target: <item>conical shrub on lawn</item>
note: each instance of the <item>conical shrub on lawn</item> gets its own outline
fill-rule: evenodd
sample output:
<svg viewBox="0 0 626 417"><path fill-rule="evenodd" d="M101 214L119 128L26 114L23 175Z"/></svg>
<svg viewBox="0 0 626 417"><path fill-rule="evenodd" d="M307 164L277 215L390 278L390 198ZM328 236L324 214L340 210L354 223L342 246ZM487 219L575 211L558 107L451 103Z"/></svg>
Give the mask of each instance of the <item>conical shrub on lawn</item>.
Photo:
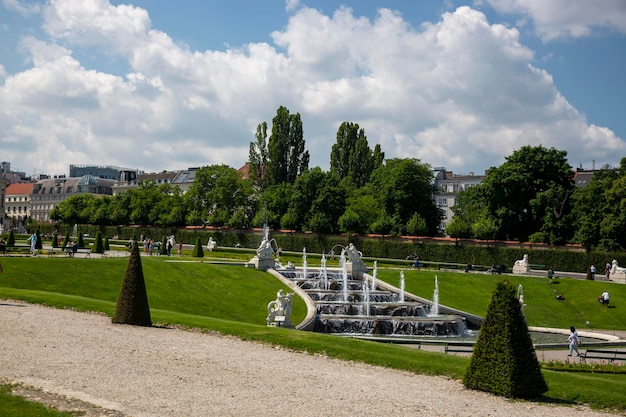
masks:
<svg viewBox="0 0 626 417"><path fill-rule="evenodd" d="M92 252L102 254L104 251L104 244L102 238L102 234L99 230L98 232L97 230L92 249Z"/></svg>
<svg viewBox="0 0 626 417"><path fill-rule="evenodd" d="M505 281L497 284L477 341L473 349L473 353L463 378L464 385L469 388L488 392L498 395L513 398L535 398L546 392L548 388L543 377L521 308L520 303L516 296L516 289L511 283Z"/></svg>
<svg viewBox="0 0 626 417"><path fill-rule="evenodd" d="M139 246L135 240L131 251L123 283L119 293L112 321L113 323L134 325L141 326L150 326L152 325L145 283L142 268Z"/></svg>
<svg viewBox="0 0 626 417"><path fill-rule="evenodd" d="M193 257L200 257L200 258L204 257L204 254L201 241L199 237L197 237L196 240L194 248L192 254Z"/></svg>

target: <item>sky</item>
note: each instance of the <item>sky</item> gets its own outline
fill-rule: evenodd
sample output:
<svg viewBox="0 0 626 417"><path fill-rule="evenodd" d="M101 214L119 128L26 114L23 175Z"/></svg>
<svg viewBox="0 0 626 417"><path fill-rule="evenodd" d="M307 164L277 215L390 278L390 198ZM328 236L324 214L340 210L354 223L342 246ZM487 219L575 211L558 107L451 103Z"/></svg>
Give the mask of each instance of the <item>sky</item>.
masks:
<svg viewBox="0 0 626 417"><path fill-rule="evenodd" d="M618 166L626 151L626 1L622 0L307 0L156 1L152 0L0 0L0 160L27 174L68 175L70 164L110 165L152 172L222 164L238 169L246 163L258 124L272 121L280 105L301 116L305 142L311 156L310 166L329 170L330 151L342 121L357 123L364 130L371 148L379 143L387 158L411 158L461 174L482 174L525 145L565 150L570 165L587 169Z"/></svg>

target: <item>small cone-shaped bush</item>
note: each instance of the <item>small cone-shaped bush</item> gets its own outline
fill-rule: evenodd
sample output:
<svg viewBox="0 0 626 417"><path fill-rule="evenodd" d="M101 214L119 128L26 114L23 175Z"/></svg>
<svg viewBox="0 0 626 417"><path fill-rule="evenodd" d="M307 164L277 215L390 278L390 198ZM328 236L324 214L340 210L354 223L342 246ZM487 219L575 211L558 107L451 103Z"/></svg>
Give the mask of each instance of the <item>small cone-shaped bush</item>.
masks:
<svg viewBox="0 0 626 417"><path fill-rule="evenodd" d="M103 244L103 248L105 252L106 251L110 250L110 246L108 238L108 236L105 236Z"/></svg>
<svg viewBox="0 0 626 417"><path fill-rule="evenodd" d="M101 255L104 251L104 246L102 238L102 235L100 231L97 231L91 251L95 253L100 253Z"/></svg>
<svg viewBox="0 0 626 417"><path fill-rule="evenodd" d="M141 326L152 326L147 295L140 257L139 246L135 240L132 248L121 289L117 301L114 314L112 320L113 323L134 325Z"/></svg>
<svg viewBox="0 0 626 417"><path fill-rule="evenodd" d="M77 244L79 248L84 248L85 246L84 238L82 233L78 233L78 239Z"/></svg>
<svg viewBox="0 0 626 417"><path fill-rule="evenodd" d="M204 257L204 254L201 241L199 237L197 237L196 240L194 248L192 254L193 257L200 257L200 258Z"/></svg>
<svg viewBox="0 0 626 417"><path fill-rule="evenodd" d="M53 248L58 248L58 237L56 232L55 232L52 237L52 239L51 243Z"/></svg>
<svg viewBox="0 0 626 417"><path fill-rule="evenodd" d="M8 237L7 242L7 246L11 246L11 247L15 245L15 237L14 232L15 231L11 230Z"/></svg>
<svg viewBox="0 0 626 417"><path fill-rule="evenodd" d="M163 238L160 249L160 254L163 255L167 255L167 250L166 246L167 242L167 237L163 237Z"/></svg>
<svg viewBox="0 0 626 417"><path fill-rule="evenodd" d="M69 232L66 232L65 236L62 243L62 247L67 247L70 243L70 237Z"/></svg>
<svg viewBox="0 0 626 417"><path fill-rule="evenodd" d="M38 228L36 231L37 242L36 240L35 248L40 250L43 249L43 242L41 236L41 232Z"/></svg>
<svg viewBox="0 0 626 417"><path fill-rule="evenodd" d="M474 347L473 353L463 378L464 385L469 388L484 391L511 398L532 398L537 397L546 392L548 388L543 377L521 308L520 303L516 296L516 289L511 283L505 281L497 284L477 341Z"/></svg>

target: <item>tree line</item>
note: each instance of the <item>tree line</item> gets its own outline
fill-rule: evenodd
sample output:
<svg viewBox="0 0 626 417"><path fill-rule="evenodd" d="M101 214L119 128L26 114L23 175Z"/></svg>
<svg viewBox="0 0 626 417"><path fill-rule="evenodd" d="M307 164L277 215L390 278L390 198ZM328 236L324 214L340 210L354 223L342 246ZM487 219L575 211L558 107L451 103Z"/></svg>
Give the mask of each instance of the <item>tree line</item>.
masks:
<svg viewBox="0 0 626 417"><path fill-rule="evenodd" d="M51 214L51 218L71 224L158 226L162 227L199 226L225 226L235 228L259 227L266 224L271 228L322 233L370 233L388 235L439 235L443 213L436 205L433 171L430 166L416 158L386 158L379 144L370 147L364 130L357 123L345 122L340 125L330 153L330 168L327 172L318 167L310 168L301 117L281 105L272 121L270 132L266 122L260 123L249 149L249 178L244 179L235 169L224 165L213 165L200 168L189 191L183 194L178 187L149 181L140 183L138 187L113 196L76 195L60 203ZM590 184L583 188L574 187L574 171L567 161L565 151L539 146L525 146L512 153L501 166L491 167L482 183L458 194L452 220L445 232L451 237L542 242L550 244L578 243L589 249L622 250L626 245L626 158L619 169L597 172Z"/></svg>

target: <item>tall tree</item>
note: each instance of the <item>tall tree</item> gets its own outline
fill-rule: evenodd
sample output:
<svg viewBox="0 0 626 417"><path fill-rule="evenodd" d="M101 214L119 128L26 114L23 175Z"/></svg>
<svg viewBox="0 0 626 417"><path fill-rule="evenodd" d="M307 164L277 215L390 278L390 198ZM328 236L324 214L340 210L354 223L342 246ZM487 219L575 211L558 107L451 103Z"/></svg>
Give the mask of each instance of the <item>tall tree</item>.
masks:
<svg viewBox="0 0 626 417"><path fill-rule="evenodd" d="M426 221L429 236L437 234L442 217L442 213L437 207L433 198L435 191L432 171L429 166L416 159L388 159L385 164L374 171L368 184L369 193L382 201L386 212L387 218L391 218L394 224L394 233L399 234L406 232L406 223L417 213Z"/></svg>
<svg viewBox="0 0 626 417"><path fill-rule="evenodd" d="M547 217L557 223L570 211L566 199L574 188L573 179L573 170L566 158L567 152L554 149L547 149L542 146L524 146L509 156L501 166L489 170L486 179L480 186L484 192L488 215L494 218L499 230L497 237L501 239L526 241L531 234L541 231ZM551 230L558 230L553 225Z"/></svg>
<svg viewBox="0 0 626 417"><path fill-rule="evenodd" d="M268 159L267 130L267 123L263 122L257 126L257 130L255 136L256 142L250 142L249 159L249 177L252 181L255 187L261 191L265 190L267 186L267 180L266 171Z"/></svg>
<svg viewBox="0 0 626 417"><path fill-rule="evenodd" d="M301 118L299 113L294 114L290 114L286 107L282 106L278 108L277 113L272 122L272 131L268 143L267 166L266 173L268 185L275 185L283 183L288 183L293 184L298 176L307 170L310 158L309 152L305 150L305 142L303 136L303 131Z"/></svg>
<svg viewBox="0 0 626 417"><path fill-rule="evenodd" d="M380 145L376 145L376 154L370 148L368 144L364 129L360 128L358 124L349 122L343 122L338 130L336 143L332 146L330 160L330 171L342 178L348 178L354 186L359 187L365 185L374 169L381 165L384 155L380 150Z"/></svg>

